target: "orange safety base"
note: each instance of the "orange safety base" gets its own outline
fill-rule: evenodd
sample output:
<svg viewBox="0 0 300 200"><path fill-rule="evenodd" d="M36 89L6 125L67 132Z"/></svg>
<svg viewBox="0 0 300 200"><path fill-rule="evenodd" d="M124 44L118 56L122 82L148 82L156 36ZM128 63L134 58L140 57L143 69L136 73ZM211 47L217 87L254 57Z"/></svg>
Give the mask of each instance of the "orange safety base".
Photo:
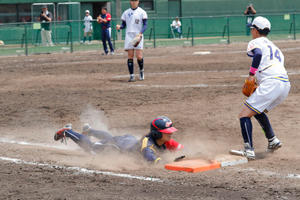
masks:
<svg viewBox="0 0 300 200"><path fill-rule="evenodd" d="M194 159L192 160L184 160L176 162L173 162L165 165L165 168L169 170L180 171L192 172L193 173L211 170L214 169L221 168L221 163L216 161L205 160L201 159Z"/></svg>

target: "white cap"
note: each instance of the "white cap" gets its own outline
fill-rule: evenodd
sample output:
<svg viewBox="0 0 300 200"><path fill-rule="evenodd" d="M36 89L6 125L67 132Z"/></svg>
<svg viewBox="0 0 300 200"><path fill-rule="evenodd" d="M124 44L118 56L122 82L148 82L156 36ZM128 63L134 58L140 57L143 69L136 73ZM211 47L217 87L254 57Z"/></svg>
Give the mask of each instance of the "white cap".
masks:
<svg viewBox="0 0 300 200"><path fill-rule="evenodd" d="M255 18L250 26L250 27L254 27L259 29L262 30L266 28L269 28L267 29L271 30L271 24L269 20L267 18L259 16L260 17L257 17Z"/></svg>
<svg viewBox="0 0 300 200"><path fill-rule="evenodd" d="M90 13L90 11L88 10L86 10L85 13Z"/></svg>

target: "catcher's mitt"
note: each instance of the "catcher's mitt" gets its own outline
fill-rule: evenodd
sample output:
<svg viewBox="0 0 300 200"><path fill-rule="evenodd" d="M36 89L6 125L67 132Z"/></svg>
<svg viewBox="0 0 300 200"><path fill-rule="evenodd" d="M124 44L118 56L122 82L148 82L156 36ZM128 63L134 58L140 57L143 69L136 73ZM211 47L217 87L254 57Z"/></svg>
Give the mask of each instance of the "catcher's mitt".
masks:
<svg viewBox="0 0 300 200"><path fill-rule="evenodd" d="M99 15L97 18L97 23L99 23L99 25L102 21L102 19Z"/></svg>
<svg viewBox="0 0 300 200"><path fill-rule="evenodd" d="M248 97L255 91L257 87L256 81L254 78L250 80L248 79L246 79L242 89L242 93L246 96Z"/></svg>
<svg viewBox="0 0 300 200"><path fill-rule="evenodd" d="M185 158L187 156L183 155L181 156L180 156L174 159L174 162L177 162Z"/></svg>
<svg viewBox="0 0 300 200"><path fill-rule="evenodd" d="M141 41L142 37L142 35L138 35L140 34L136 35L135 37L131 42L134 47L137 47Z"/></svg>

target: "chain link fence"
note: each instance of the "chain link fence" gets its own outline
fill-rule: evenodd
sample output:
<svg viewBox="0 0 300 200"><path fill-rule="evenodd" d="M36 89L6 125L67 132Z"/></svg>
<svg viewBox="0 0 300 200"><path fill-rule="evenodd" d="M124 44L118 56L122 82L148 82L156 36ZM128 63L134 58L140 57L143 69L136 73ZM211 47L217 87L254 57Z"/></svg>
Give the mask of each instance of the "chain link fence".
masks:
<svg viewBox="0 0 300 200"><path fill-rule="evenodd" d="M180 18L182 35L175 33L171 25L174 19L168 18L152 18L148 20L148 27L144 35L144 48L153 48L171 46L192 46L204 44L228 44L234 42L244 42L252 39L246 26L246 16L211 16L209 17L190 17ZM103 51L101 39L101 26L95 21L93 21L93 38L91 43L82 43L83 33L83 21L77 20L70 20L68 21L55 21L51 23L51 38L52 44L44 44L40 35L44 33L39 22L26 23L12 23L0 24L0 55L21 55L57 53L92 50ZM269 37L273 40L295 40L300 37L300 23L295 23L300 20L300 13L291 13L289 14L279 14L265 15L270 21L272 26ZM125 30L117 31L114 27L122 22L118 19L112 19L111 24L112 28L111 37L115 49L123 49L125 34Z"/></svg>

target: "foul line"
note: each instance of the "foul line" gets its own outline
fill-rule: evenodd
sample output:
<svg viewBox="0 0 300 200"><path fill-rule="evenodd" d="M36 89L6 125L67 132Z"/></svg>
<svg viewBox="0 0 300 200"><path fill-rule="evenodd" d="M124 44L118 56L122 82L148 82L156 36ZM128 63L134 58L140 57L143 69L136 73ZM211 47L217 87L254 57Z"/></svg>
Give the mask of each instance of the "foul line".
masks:
<svg viewBox="0 0 300 200"><path fill-rule="evenodd" d="M133 179L141 180L146 181L159 182L163 182L162 180L158 178L154 178L141 176L135 176L128 174L117 173L105 171L91 170L86 168L74 167L69 167L56 165L52 165L47 163L43 163L26 161L20 159L5 157L0 157L0 160L11 162L17 164L22 164L35 166L39 166L46 167L54 169L62 169L79 173L86 174L99 174L103 175L119 177Z"/></svg>
<svg viewBox="0 0 300 200"><path fill-rule="evenodd" d="M133 84L135 85L130 85L130 87L140 87L157 88L199 88L216 87L238 87L241 86L236 84L228 85L225 84L221 85L214 85L202 84L186 85L149 85L137 84Z"/></svg>
<svg viewBox="0 0 300 200"><path fill-rule="evenodd" d="M239 72L243 70L206 70L208 71L202 70L198 70L196 71L178 71L168 72L152 73L147 73L147 76L152 76L163 75L180 74L186 74L203 73L212 73L225 72L230 73L235 72ZM111 78L117 79L120 78L128 77L128 75L118 75Z"/></svg>
<svg viewBox="0 0 300 200"><path fill-rule="evenodd" d="M152 76L162 75L185 74L205 73L221 73L219 72L226 73L242 72L246 72L248 70L246 69L244 70L210 70L204 71L206 70L189 71L178 71L168 72L150 73L146 73L146 75L151 77ZM127 75L117 75L112 77L113 79L126 78L129 76ZM300 71L288 71L288 75L296 75L300 74ZM240 77L244 77L249 75L240 75ZM137 74L134 76L138 76Z"/></svg>
<svg viewBox="0 0 300 200"><path fill-rule="evenodd" d="M261 170L252 168L240 169L242 168L237 168L238 171L254 172L256 172L262 175L269 176L276 176L281 178L285 178L300 179L300 174L293 174L283 175L279 173L274 172L265 170Z"/></svg>
<svg viewBox="0 0 300 200"><path fill-rule="evenodd" d="M0 141L0 143L18 144L19 145L34 146L44 147L51 148L61 149L66 150L66 149L70 150L70 148L68 147L60 146L56 146L50 145L39 143L31 143L23 141L19 141L11 140L5 138L1 138Z"/></svg>

